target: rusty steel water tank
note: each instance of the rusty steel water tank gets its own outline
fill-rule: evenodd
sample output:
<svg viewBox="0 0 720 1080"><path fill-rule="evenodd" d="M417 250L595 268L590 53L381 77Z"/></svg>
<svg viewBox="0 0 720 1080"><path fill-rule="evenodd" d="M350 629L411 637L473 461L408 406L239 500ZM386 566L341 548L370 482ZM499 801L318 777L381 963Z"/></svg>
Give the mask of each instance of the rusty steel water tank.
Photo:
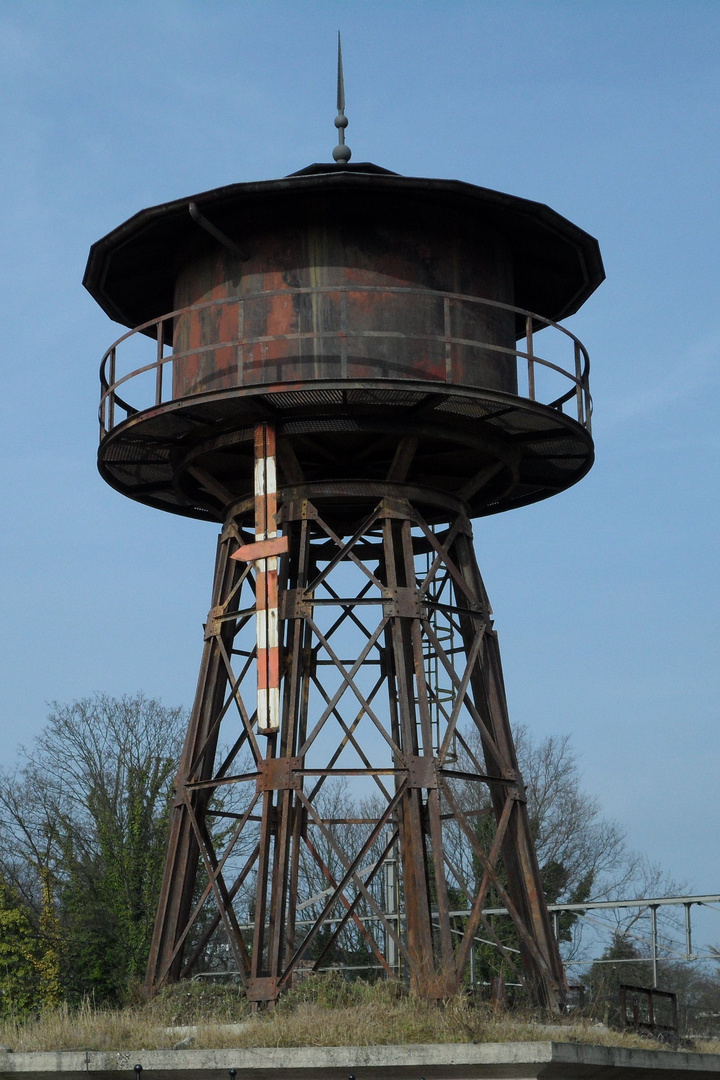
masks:
<svg viewBox="0 0 720 1080"><path fill-rule="evenodd" d="M385 480L463 500L474 517L544 498L576 482L592 464L587 354L580 342L555 323L576 310L604 278L598 245L592 237L544 205L457 181L404 177L368 163L315 165L283 179L232 185L141 211L92 247L84 284L111 317L136 330L109 349L104 362L99 467L108 482L131 497L181 514L223 520L230 503L252 498L252 424L266 417L278 426L280 483L315 483L314 498L343 498L355 508L372 500ZM134 347L145 335L157 338L142 364Z"/></svg>
<svg viewBox="0 0 720 1080"><path fill-rule="evenodd" d="M244 251L232 252L200 235L175 281L174 307L179 310L204 302L220 301L218 307L195 308L176 320L172 348L187 358L174 364L174 397L234 386L263 386L298 381L309 384L323 379L424 379L487 387L517 394L517 377L501 356L485 346L514 347L514 318L508 309L458 303L451 310L452 348L446 352L444 293L465 294L513 304L514 295L510 242L490 226L473 221L460 207L429 201L426 191L379 185L312 185L290 199L274 196L241 232ZM224 340L238 343L224 349L198 353L191 351Z"/></svg>

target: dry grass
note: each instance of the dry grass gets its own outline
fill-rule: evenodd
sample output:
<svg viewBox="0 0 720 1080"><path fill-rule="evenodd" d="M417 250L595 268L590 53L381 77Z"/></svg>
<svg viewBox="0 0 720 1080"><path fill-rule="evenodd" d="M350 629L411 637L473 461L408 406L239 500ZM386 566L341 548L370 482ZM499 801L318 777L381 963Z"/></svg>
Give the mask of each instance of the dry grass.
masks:
<svg viewBox="0 0 720 1080"><path fill-rule="evenodd" d="M711 1054L720 1054L720 1039L695 1039L693 1049L697 1052Z"/></svg>
<svg viewBox="0 0 720 1080"><path fill-rule="evenodd" d="M151 1003L118 1010L100 1010L87 1003L75 1010L60 1008L29 1019L0 1021L0 1044L16 1051L47 1050L145 1050L171 1048L181 1037L167 1028L193 1026L194 1048L229 1048L440 1043L532 1041L544 1040L648 1048L648 1040L639 1036L611 1031L588 1021L554 1020L549 1026L536 1017L505 1013L495 1015L489 1007L460 996L437 1005L411 998L388 984L345 983L340 977L313 978L288 994L274 1010L253 1016L237 988L185 985L173 988ZM720 1052L720 1042L705 1042L694 1048L708 1052Z"/></svg>
<svg viewBox="0 0 720 1080"><path fill-rule="evenodd" d="M21 1020L7 1019L0 1021L0 1044L16 1052L46 1050L74 1050L159 1049L168 1047L168 1035L155 1022L134 1010L110 1011L97 1010L88 1004L73 1012L65 1008L44 1011L36 1017Z"/></svg>

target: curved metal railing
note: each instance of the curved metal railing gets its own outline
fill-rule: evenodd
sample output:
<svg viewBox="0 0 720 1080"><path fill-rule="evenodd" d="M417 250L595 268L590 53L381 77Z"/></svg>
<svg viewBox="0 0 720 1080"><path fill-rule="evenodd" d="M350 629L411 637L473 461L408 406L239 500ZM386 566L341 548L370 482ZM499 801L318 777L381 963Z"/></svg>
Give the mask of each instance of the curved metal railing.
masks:
<svg viewBox="0 0 720 1080"><path fill-rule="evenodd" d="M168 313L128 331L113 343L103 356L100 367L101 395L99 411L101 439L128 416L177 400L167 391L173 380L165 377L165 366L223 348L262 346L281 341L289 342L313 339L337 339L346 355L348 342L354 339L387 339L388 345L400 338L426 344L443 344L448 351L454 346L477 347L505 358L518 378L518 395L561 411L569 403L573 403L572 414L590 432L592 411L592 401L589 389L589 356L582 342L563 326L527 310L499 302L461 294L405 287L348 285L282 289L197 303ZM275 297L289 298L299 294L363 294L385 295L406 294L419 301L442 299L444 307L444 333L409 333L349 326L347 302L341 305L341 325L331 331L306 331L254 337L239 336L229 341L214 341L196 348L166 354L166 332L180 316L235 304L238 308L238 328L243 326L243 308L248 302ZM481 340L458 337L451 333L453 305L478 305L509 312L524 325L524 333L512 348ZM151 347L147 339L151 331L155 341L155 358L121 375L118 370L118 349L134 341ZM554 330L552 351L560 344L570 355L570 370L536 352L536 338L539 330ZM419 365L415 380L438 386L439 380L425 379ZM549 382L548 376L556 381L540 393L539 381ZM257 383L257 393L265 392L270 384ZM196 393L186 397L189 402L200 395ZM520 390L523 372L525 394ZM116 419L118 408L125 414Z"/></svg>

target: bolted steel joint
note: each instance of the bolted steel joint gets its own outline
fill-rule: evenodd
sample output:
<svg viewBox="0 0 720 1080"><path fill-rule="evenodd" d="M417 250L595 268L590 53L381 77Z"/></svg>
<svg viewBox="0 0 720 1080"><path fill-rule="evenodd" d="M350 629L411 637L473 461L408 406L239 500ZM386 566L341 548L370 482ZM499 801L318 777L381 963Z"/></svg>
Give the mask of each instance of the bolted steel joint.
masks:
<svg viewBox="0 0 720 1080"><path fill-rule="evenodd" d="M223 619L226 613L222 606L217 606L210 609L204 629L204 640L207 641L219 635L222 629Z"/></svg>
<svg viewBox="0 0 720 1080"><path fill-rule="evenodd" d="M410 587L388 588L382 590L383 600L383 612L386 617L419 618L423 617L420 601L420 596L416 588Z"/></svg>

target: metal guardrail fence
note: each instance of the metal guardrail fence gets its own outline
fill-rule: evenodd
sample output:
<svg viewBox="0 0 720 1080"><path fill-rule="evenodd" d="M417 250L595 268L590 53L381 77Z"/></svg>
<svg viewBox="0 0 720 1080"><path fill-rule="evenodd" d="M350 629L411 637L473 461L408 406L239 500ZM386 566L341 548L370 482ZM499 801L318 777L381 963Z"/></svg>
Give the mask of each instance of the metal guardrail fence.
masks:
<svg viewBox="0 0 720 1080"><path fill-rule="evenodd" d="M563 406L574 402L573 417L589 431L591 426L592 404L589 388L589 354L580 340L563 326L527 310L495 301L459 294L409 288L352 285L296 288L266 291L246 296L210 300L174 310L125 333L105 352L100 365L101 397L99 411L101 439L128 416L172 402L172 365L179 361L198 360L215 350L238 349L238 385L242 385L243 354L257 347L268 349L274 342L300 343L313 339L337 343L339 354L347 355L353 340L377 340L391 355L393 344L402 339L416 342L419 353L424 345L443 346L449 352L454 347L478 347L509 363L517 374L526 398L563 412ZM244 308L252 302L307 295L316 298L337 294L341 298L339 327L328 330L245 336ZM443 301L443 333L407 333L368 329L354 324L346 297L368 293L383 296L408 295L418 303ZM524 329L516 348L452 334L452 327L460 323L457 313L462 304L510 312ZM183 316L211 311L225 327L231 320L237 329L229 338L182 351L165 353L176 320ZM155 338L154 358L122 374L122 362L129 344L149 337ZM538 332L552 329L550 353L559 347L569 353L569 369L538 353L535 345ZM538 394L538 373L552 373L569 386L559 394ZM413 376L421 381L424 375L420 366ZM232 320L226 317L227 309L235 309ZM265 384L259 383L257 392L262 392ZM117 408L124 414L117 420Z"/></svg>
<svg viewBox="0 0 720 1080"><path fill-rule="evenodd" d="M693 907L705 907L720 911L720 893L669 897L639 898L617 901L609 900L570 904L549 904L548 909L557 934L560 916L564 913L573 913L582 917L599 911L618 912L630 909L649 914L650 934L647 942L649 955L636 955L629 959L604 959L600 956L573 961L571 967L583 969L595 964L651 964L652 990L658 986L658 965L664 960L692 962L707 960L717 961L719 955L714 951L696 951L694 946L691 911ZM684 949L681 945L672 950L660 940L658 928L658 910L663 908L684 907ZM380 964L331 964L316 971L341 971L347 973L384 971ZM229 968L195 974L194 979L225 978L239 973ZM506 908L484 908L483 915L487 917L507 915ZM396 910L385 915L401 928L404 918L402 912ZM476 989L473 955L471 951L469 973L470 987ZM466 909L458 909L448 913L451 918L461 919L469 914ZM478 935L475 940L479 945L495 945ZM371 922L377 919L372 915L358 915L363 922ZM312 925L312 921L299 918L296 926ZM242 928L251 929L253 923L245 923ZM332 917L327 920L329 926L336 920ZM507 946L509 952L518 951Z"/></svg>
<svg viewBox="0 0 720 1080"><path fill-rule="evenodd" d="M621 1019L624 1027L639 1033L645 1032L654 1035L678 1037L678 1007L677 994L655 988L648 988L627 984L620 984L620 998Z"/></svg>

